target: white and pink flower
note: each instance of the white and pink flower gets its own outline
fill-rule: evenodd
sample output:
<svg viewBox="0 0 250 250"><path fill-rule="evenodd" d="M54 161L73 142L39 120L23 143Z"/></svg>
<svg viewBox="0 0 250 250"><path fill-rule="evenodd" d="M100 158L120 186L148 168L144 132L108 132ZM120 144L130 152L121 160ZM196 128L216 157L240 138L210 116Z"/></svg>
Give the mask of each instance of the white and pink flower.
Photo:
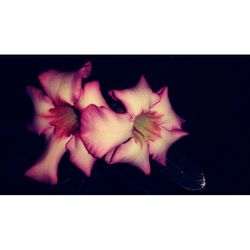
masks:
<svg viewBox="0 0 250 250"><path fill-rule="evenodd" d="M129 163L139 168L147 175L151 173L150 162L150 156L165 167L167 153L172 144L188 133L181 129L183 121L172 109L168 95L168 88L164 87L154 94L143 75L135 87L122 90L111 90L109 93L111 97L123 103L126 109L126 113L117 113L109 108L101 93L98 81L86 82L82 88L82 79L88 78L92 69L91 62L86 62L77 72L60 72L53 69L40 74L39 79L44 91L28 85L27 90L33 101L35 113L32 125L33 131L39 134L44 134L47 142L47 148L36 163L26 171L25 175L35 180L45 183L54 184L58 183L58 168L61 157L68 150L70 154L70 160L89 177L96 159L104 157L107 163L112 164L120 162Z"/></svg>
<svg viewBox="0 0 250 250"><path fill-rule="evenodd" d="M147 175L151 172L149 157L151 155L153 159L166 167L166 156L169 149L172 144L182 137L189 134L181 129L183 121L172 109L168 95L168 88L164 87L156 93L152 91L143 75L136 86L130 89L118 90L111 90L109 93L113 98L122 102L126 109L127 113L116 113L106 106L98 106L92 103L82 111L81 120L82 123L80 135L89 153L98 158L105 157L106 162L112 164L120 162L129 163L141 169Z"/></svg>
<svg viewBox="0 0 250 250"><path fill-rule="evenodd" d="M25 175L40 182L51 184L56 184L58 181L58 167L60 160L64 153L68 150L70 154L70 160L88 176L90 176L93 165L96 160L86 149L80 137L80 129L81 125L80 118L82 110L86 107L91 104L108 107L104 99L101 94L99 81L87 82L82 89L82 79L86 79L90 74L92 69L91 62L86 62L77 72L61 72L54 70L50 70L39 75L40 82L45 92L34 87L28 86L28 92L32 99L35 112L32 127L35 132L39 134L45 134L48 145L45 151L38 161L32 167L26 171Z"/></svg>

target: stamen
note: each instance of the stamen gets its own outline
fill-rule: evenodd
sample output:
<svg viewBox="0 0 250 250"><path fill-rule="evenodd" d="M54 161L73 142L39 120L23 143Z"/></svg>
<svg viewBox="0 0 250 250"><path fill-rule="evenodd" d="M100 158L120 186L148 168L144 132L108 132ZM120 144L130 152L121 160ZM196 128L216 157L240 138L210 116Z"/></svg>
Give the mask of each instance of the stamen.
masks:
<svg viewBox="0 0 250 250"><path fill-rule="evenodd" d="M79 132L80 126L80 112L72 106L66 104L64 105L56 106L56 107L50 110L50 115L47 116L52 126L55 126L55 132L60 136L67 135L65 136L70 136L71 134L75 134Z"/></svg>
<svg viewBox="0 0 250 250"><path fill-rule="evenodd" d="M148 141L155 141L155 139L161 138L160 132L161 130L160 126L161 122L161 117L163 117L155 112L146 112L141 114L135 118L133 130L133 135L136 142L138 141L142 144L144 142L148 143Z"/></svg>
<svg viewBox="0 0 250 250"><path fill-rule="evenodd" d="M138 129L137 130L135 126L133 129L136 134L137 132L140 136L144 137L144 136Z"/></svg>

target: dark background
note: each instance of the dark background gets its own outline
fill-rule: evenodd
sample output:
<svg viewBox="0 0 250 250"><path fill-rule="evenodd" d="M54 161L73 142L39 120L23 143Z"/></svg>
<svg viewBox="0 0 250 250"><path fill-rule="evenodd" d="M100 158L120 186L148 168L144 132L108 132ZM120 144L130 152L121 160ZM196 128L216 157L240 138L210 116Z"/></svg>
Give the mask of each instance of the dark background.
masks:
<svg viewBox="0 0 250 250"><path fill-rule="evenodd" d="M43 55L31 56L0 56L1 88L1 115L0 130L1 140L0 193L5 194L250 194L250 160L249 119L250 107L249 103L250 95L250 56L179 56L174 55L168 56L104 55L70 56L47 56ZM25 85L31 85L41 88L37 78L38 74L52 68L63 71L77 70L87 60L92 61L93 71L89 80L98 79L102 88L103 94L112 107L116 107L106 94L107 90L131 87L137 83L142 73L146 77L154 92L165 85L169 86L170 99L175 111L187 121L183 128L191 135L180 140L170 149L169 156L171 162L178 165L177 169L171 170L165 169L152 161L152 174L148 177L135 168L125 164L107 165L101 160L97 161L92 172L92 176L88 178L71 164L66 153L61 161L59 169L59 184L55 186L49 186L38 183L23 176L24 171L34 163L42 152L45 146L43 138L26 130L26 124L32 120L33 109L32 104L25 91ZM190 183L181 180L180 173L182 169L190 171L191 181L196 182L196 177L203 172L206 178L206 187L202 190L194 191L190 190ZM179 159L184 159L180 164Z"/></svg>

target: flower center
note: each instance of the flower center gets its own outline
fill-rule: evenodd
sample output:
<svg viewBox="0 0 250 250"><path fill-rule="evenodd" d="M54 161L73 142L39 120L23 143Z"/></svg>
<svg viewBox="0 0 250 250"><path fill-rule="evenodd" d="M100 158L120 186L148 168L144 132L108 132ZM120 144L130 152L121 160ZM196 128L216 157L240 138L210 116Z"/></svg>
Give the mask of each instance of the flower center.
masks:
<svg viewBox="0 0 250 250"><path fill-rule="evenodd" d="M142 113L138 116L135 119L133 128L132 132L135 140L136 142L138 141L142 144L143 142L154 141L159 138L161 138L160 134L161 128L160 129L161 119L161 115L160 115L155 112L149 112Z"/></svg>
<svg viewBox="0 0 250 250"><path fill-rule="evenodd" d="M79 132L80 128L80 111L75 108L72 106L65 104L64 105L56 106L55 108L51 109L50 110L50 116L49 114L50 124L55 127L55 132L60 136L64 135L69 136L73 133L73 135Z"/></svg>

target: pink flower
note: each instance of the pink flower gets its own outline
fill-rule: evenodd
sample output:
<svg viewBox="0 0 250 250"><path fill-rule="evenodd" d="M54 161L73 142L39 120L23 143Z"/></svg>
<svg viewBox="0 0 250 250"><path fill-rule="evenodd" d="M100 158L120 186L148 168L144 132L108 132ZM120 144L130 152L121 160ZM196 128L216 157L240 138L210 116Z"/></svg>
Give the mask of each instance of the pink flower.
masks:
<svg viewBox="0 0 250 250"><path fill-rule="evenodd" d="M31 178L44 183L55 184L58 182L58 166L61 158L67 149L70 154L70 160L89 177L93 166L96 159L90 155L83 144L79 134L80 130L80 113L85 107L92 103L98 106L107 106L107 105L101 94L99 84L97 81L86 83L82 89L82 79L86 78L90 75L92 66L90 62L86 62L77 72L62 72L50 70L39 75L39 80L46 93L34 87L28 86L28 92L32 99L34 107L35 113L32 126L33 130L39 134L45 134L46 140L48 144L46 150L40 158L31 168L26 171L25 175Z"/></svg>
<svg viewBox="0 0 250 250"><path fill-rule="evenodd" d="M168 88L164 87L156 93L152 91L143 75L136 86L130 89L118 90L111 90L109 93L113 98L122 102L126 109L127 113L117 113L106 107L98 107L92 104L83 110L81 118L82 123L81 130L81 137L89 153L99 158L105 156L105 160L111 164L120 162L129 163L139 168L146 174L150 174L150 165L149 156L166 167L166 156L169 149L172 144L182 137L189 134L181 129L181 127L183 121L174 111L171 106L168 96Z"/></svg>

